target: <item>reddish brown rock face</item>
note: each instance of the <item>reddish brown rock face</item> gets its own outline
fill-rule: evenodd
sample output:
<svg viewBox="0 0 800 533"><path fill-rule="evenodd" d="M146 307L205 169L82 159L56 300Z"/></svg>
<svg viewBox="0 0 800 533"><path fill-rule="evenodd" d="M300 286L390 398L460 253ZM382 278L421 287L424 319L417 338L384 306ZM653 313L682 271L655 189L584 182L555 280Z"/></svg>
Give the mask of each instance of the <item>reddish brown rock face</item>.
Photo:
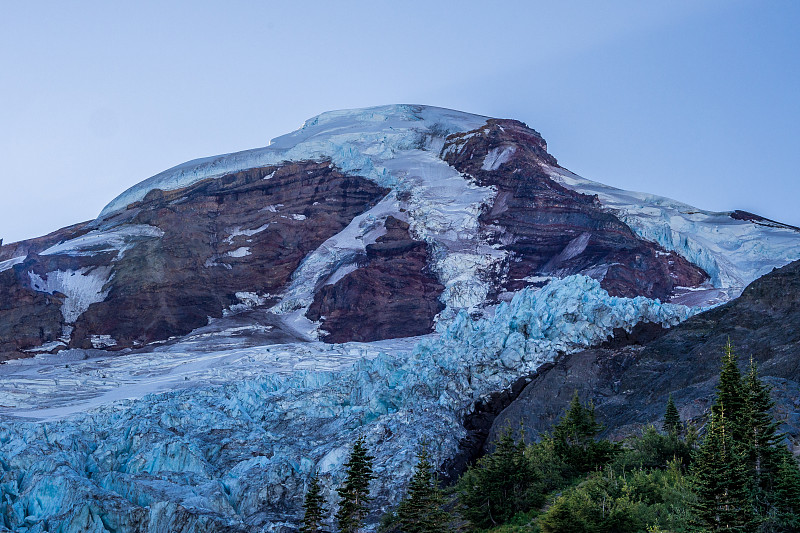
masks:
<svg viewBox="0 0 800 533"><path fill-rule="evenodd" d="M16 280L17 271L10 269L0 273L0 361L9 358L10 353L35 347L57 340L62 333L63 318L60 309L62 299L58 296L33 291Z"/></svg>
<svg viewBox="0 0 800 533"><path fill-rule="evenodd" d="M113 286L105 301L94 304L78 320L72 343L85 346L89 333L111 335L121 345L144 343L186 333L206 323L209 317L221 317L223 309L237 302L236 291L245 291L272 296L282 290L304 257L342 229L357 215L370 208L388 192L366 179L342 175L327 163L306 162L289 164L279 167L257 168L201 182L187 188L168 192L153 191L141 202L120 215L135 223L156 226L165 232L162 238L149 240L128 251L116 267ZM276 302L267 296L266 305Z"/></svg>
<svg viewBox="0 0 800 533"><path fill-rule="evenodd" d="M278 302L304 258L390 192L365 178L344 175L327 162L304 161L244 170L172 191L152 190L140 201L106 219L72 226L43 237L0 247L0 261L25 257L22 262L0 273L0 352L35 347L59 339L66 325L74 328L69 337L71 347L90 348L97 335L115 341L114 349L133 347L189 333L238 302L237 292L257 293L262 309ZM537 276L593 275L613 295L668 298L676 286L695 286L706 280L706 274L680 257L636 236L626 224L600 206L597 199L565 188L550 178L546 167L557 165L539 134L516 121L491 120L478 131L448 136L441 158L480 185L494 187L498 193L479 218L484 239L508 252L507 261L494 273L485 274L493 280L494 297L536 283ZM439 300L444 289L430 269L428 244L413 239L406 223L391 216L385 222L386 233L368 246L353 271L329 284L316 287L307 317L322 324L328 342L368 341L430 333L443 304ZM136 228L146 230L119 249L108 245L42 256L47 248L97 231L135 232ZM94 278L93 293L69 321L61 312L85 296L78 291L71 296L58 293L60 285L46 281L53 275Z"/></svg>
<svg viewBox="0 0 800 533"><path fill-rule="evenodd" d="M386 234L378 238L374 244L368 245L361 266L333 284L326 285L319 290L307 314L312 321L320 320L328 334L325 338L325 342L366 341L421 335L431 333L434 323L434 317L445 307L438 299L444 288L428 270L428 253L426 243L410 238L408 224L391 216L385 221Z"/></svg>
<svg viewBox="0 0 800 533"><path fill-rule="evenodd" d="M503 290L514 291L530 284L529 278L540 276L563 276L580 273L595 277L610 294L630 297L639 295L664 299L670 296L676 286L697 286L708 278L704 272L673 252L667 252L655 244L638 238L631 229L613 214L602 209L595 197L582 194L563 187L549 177L543 165L557 165L556 160L546 152L546 144L539 134L515 120L489 120L487 126L475 132L450 136L442 151L445 160L481 185L496 187L498 192L493 205L482 214L481 222L488 238L510 252L505 276L500 285Z"/></svg>
<svg viewBox="0 0 800 533"><path fill-rule="evenodd" d="M24 350L35 348L59 339L63 331L64 321L61 311L64 295L59 293L51 294L36 291L31 288L30 272L41 275L45 274L48 270L69 269L75 270L104 260L97 258L85 258L38 256L38 253L59 242L78 237L88 232L87 222L63 228L50 234L25 241L0 246L0 262L15 258L25 257L24 261L0 273L0 361L26 356Z"/></svg>
<svg viewBox="0 0 800 533"><path fill-rule="evenodd" d="M4 256L15 257L15 253L29 254L25 262L0 274L0 325L0 345L7 350L39 345L59 337L64 320L59 311L60 297L32 290L29 271L46 279L49 272L84 269L101 266L112 269L113 275L104 288L109 292L104 301L91 304L76 320L70 343L74 347L91 347L91 335L110 335L116 342L115 350L187 333L207 323L209 317L221 317L223 309L238 302L236 291L253 292L265 297L264 306L276 302L273 296L282 291L304 257L341 230L356 216L376 204L388 191L363 178L343 175L326 162L304 162L249 170L201 182L176 191L152 190L143 200L103 222L101 228L147 225L163 231L162 237L140 239L120 255L115 251L80 256L35 254L51 245L80 236L91 229L83 226L46 238L9 245L0 250Z"/></svg>

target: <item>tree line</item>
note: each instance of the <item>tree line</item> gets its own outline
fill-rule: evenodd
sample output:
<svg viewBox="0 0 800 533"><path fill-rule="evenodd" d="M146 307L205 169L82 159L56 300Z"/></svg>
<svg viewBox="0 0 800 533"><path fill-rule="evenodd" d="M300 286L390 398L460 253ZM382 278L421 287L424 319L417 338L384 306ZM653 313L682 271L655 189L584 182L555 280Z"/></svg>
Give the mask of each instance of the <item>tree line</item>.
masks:
<svg viewBox="0 0 800 533"><path fill-rule="evenodd" d="M527 445L508 430L497 440L495 448L469 468L452 488L441 489L428 451L422 446L405 496L396 508L384 515L379 530L388 533L439 533L449 531L483 531L495 533L658 533L695 531L781 533L800 531L800 467L787 447L772 412L771 388L761 380L752 358L744 375L740 372L735 351L729 342L724 348L719 382L702 439L693 423L683 423L671 394L667 402L662 427L647 426L639 436L620 443L597 438L603 427L596 421L593 404L580 402L577 391L558 422L534 444ZM371 457L362 437L353 446L342 485L337 490L340 502L334 520L339 533L357 533L370 511L370 484L374 477ZM324 533L327 510L317 475L306 489L302 533Z"/></svg>

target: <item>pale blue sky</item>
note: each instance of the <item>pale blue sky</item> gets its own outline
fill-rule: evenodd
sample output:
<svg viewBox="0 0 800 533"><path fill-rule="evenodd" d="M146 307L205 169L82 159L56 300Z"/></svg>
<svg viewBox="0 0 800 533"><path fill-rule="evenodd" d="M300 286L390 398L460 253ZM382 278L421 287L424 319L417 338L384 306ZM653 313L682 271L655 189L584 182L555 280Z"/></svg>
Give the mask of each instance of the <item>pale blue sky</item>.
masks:
<svg viewBox="0 0 800 533"><path fill-rule="evenodd" d="M40 235L72 223L94 218L108 201L128 187L164 169L190 159L265 145L269 139L299 127L305 119L326 110L396 103L421 103L522 120L542 133L561 164L583 176L623 188L658 193L710 210L743 209L800 226L800 2L792 0L752 1L485 2L385 1L365 2L3 2L0 20L0 236L7 242Z"/></svg>

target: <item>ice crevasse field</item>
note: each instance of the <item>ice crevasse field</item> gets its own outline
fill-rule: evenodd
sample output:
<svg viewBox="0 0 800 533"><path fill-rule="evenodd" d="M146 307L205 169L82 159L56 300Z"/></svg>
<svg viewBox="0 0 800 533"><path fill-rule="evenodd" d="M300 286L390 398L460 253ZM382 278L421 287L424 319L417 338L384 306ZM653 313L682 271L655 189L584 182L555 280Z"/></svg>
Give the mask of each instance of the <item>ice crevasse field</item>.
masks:
<svg viewBox="0 0 800 533"><path fill-rule="evenodd" d="M355 435L364 436L376 458L378 501L385 505L395 501L412 468L415 450L425 440L438 462L454 455L465 431L460 422L481 395L505 388L516 378L563 353L574 352L603 340L616 328L629 328L643 320L669 326L684 320L695 311L686 307L640 298L610 297L592 278L572 276L536 289L521 290L510 303L501 304L493 317L474 321L462 311L442 335L422 339L409 351L401 345L385 349L340 345L339 363L345 368L322 371L276 369L270 373L259 348L250 348L252 358L239 354L237 379L221 385L197 386L108 403L86 412L46 422L18 421L0 423L0 450L3 460L4 521L18 531L40 531L44 521L68 532L143 527L149 531L164 531L185 519L209 527L215 524L267 523L272 529L296 520L297 499L312 471L321 472L329 496ZM327 358L330 350L319 349L319 358ZM69 368L63 369L62 379L69 379Z"/></svg>

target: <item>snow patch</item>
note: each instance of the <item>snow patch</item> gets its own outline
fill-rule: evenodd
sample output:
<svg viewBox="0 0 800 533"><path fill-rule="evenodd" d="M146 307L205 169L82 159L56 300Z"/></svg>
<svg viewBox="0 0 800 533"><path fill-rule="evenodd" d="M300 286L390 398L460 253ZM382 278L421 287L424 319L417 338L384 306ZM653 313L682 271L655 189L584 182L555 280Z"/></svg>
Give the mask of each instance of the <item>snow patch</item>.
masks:
<svg viewBox="0 0 800 533"><path fill-rule="evenodd" d="M22 263L28 256L20 256L2 261L0 261L0 272L7 270L18 264Z"/></svg>
<svg viewBox="0 0 800 533"><path fill-rule="evenodd" d="M372 208L356 217L340 232L327 240L315 250L307 255L293 274L290 284L279 302L273 307L272 311L279 314L285 314L301 310L303 315L313 301L315 289L323 279L329 278L337 269L354 265L357 259L365 253L366 247L380 235L384 233L383 222L388 215L398 213L399 209L395 193L390 193ZM302 329L307 336L318 329L318 324L309 322Z"/></svg>
<svg viewBox="0 0 800 533"><path fill-rule="evenodd" d="M340 266L325 282L325 285L334 285L349 274L353 272L358 269L358 265L354 263Z"/></svg>
<svg viewBox="0 0 800 533"><path fill-rule="evenodd" d="M229 236L223 241L229 244L232 244L236 237L243 236L250 237L261 232L265 231L271 224L267 223L254 229L242 229L239 225L229 230Z"/></svg>
<svg viewBox="0 0 800 533"><path fill-rule="evenodd" d="M33 348L22 350L23 352L28 353L47 353L52 351L58 348L66 347L65 343L61 341L52 341Z"/></svg>
<svg viewBox="0 0 800 533"><path fill-rule="evenodd" d="M60 310L66 323L73 324L81 314L87 310L91 304L104 301L109 293L109 289L104 289L105 285L109 282L112 276L112 269L108 266L101 266L97 267L85 267L77 270L55 271L46 273L44 278L32 271L28 272L32 290L50 294L61 293L66 296Z"/></svg>
<svg viewBox="0 0 800 533"><path fill-rule="evenodd" d="M235 292L236 297L239 301L239 303L233 305L223 311L223 316L229 316L244 311L258 307L264 306L271 298L271 295L267 293L263 294L247 291Z"/></svg>
<svg viewBox="0 0 800 533"><path fill-rule="evenodd" d="M249 247L240 247L234 250L226 252L226 256L237 258L245 257L252 254Z"/></svg>
<svg viewBox="0 0 800 533"><path fill-rule="evenodd" d="M116 259L121 258L125 251L133 247L139 241L143 239L160 238L165 234L161 229L153 226L140 224L141 225L124 225L110 229L98 229L76 238L52 246L43 251L39 255L91 256L100 253L114 251L118 252Z"/></svg>
<svg viewBox="0 0 800 533"><path fill-rule="evenodd" d="M481 169L487 171L493 171L498 169L503 164L510 160L511 156L515 153L516 149L514 146L501 147L490 150L487 155L486 155L482 164Z"/></svg>
<svg viewBox="0 0 800 533"><path fill-rule="evenodd" d="M109 335L90 335L90 341L93 347L93 348L100 349L115 346L117 343L115 339Z"/></svg>

